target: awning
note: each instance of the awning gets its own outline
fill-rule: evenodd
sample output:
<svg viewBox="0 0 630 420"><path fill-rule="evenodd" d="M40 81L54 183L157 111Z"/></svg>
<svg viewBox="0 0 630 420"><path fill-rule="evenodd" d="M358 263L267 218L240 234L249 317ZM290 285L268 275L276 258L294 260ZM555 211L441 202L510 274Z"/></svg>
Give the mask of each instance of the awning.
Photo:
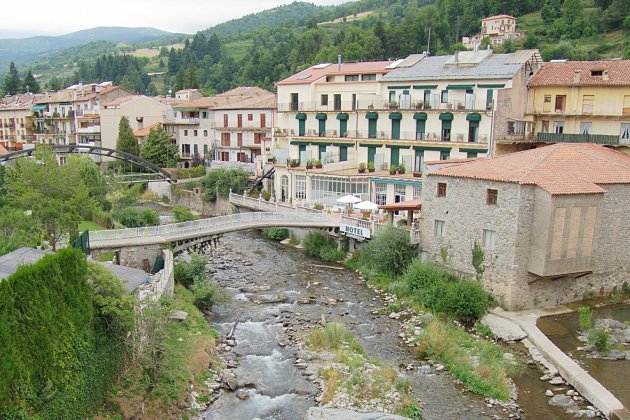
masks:
<svg viewBox="0 0 630 420"><path fill-rule="evenodd" d="M437 85L413 85L413 89L424 90L426 89L427 90L435 89L439 86Z"/></svg>
<svg viewBox="0 0 630 420"><path fill-rule="evenodd" d="M471 121L477 121L477 122L481 120L481 115L478 113L471 113L466 116L466 120Z"/></svg>
<svg viewBox="0 0 630 420"><path fill-rule="evenodd" d="M341 121L347 121L349 118L349 114L347 113L338 113L337 115L337 119Z"/></svg>
<svg viewBox="0 0 630 420"><path fill-rule="evenodd" d="M483 153L487 153L488 151L487 149L477 148L468 148L460 147L459 150L461 152L468 152Z"/></svg>
<svg viewBox="0 0 630 420"><path fill-rule="evenodd" d="M394 120L401 120L402 118L402 113L400 112L393 112L389 114L389 119Z"/></svg>
<svg viewBox="0 0 630 420"><path fill-rule="evenodd" d="M473 89L474 87L474 85L456 84L452 84L454 85L449 85L445 88L448 90L464 90Z"/></svg>
<svg viewBox="0 0 630 420"><path fill-rule="evenodd" d="M444 113L441 113L439 117L440 120L445 121L452 121L453 119L454 118L452 113L448 112Z"/></svg>
<svg viewBox="0 0 630 420"><path fill-rule="evenodd" d="M42 111L47 109L47 104L35 104L37 105L33 105L32 108L33 111Z"/></svg>
<svg viewBox="0 0 630 420"><path fill-rule="evenodd" d="M404 211L408 210L412 211L417 210L421 210L422 205L420 200L412 200L408 201L404 201L397 203L388 204L379 206L380 208L385 210L389 212L398 211Z"/></svg>
<svg viewBox="0 0 630 420"><path fill-rule="evenodd" d="M378 113L376 112L371 111L366 113L366 118L370 120L374 120L378 119Z"/></svg>
<svg viewBox="0 0 630 420"><path fill-rule="evenodd" d="M421 120L426 121L427 119L427 113L423 112L418 112L416 113L415 113L413 118L416 120Z"/></svg>
<svg viewBox="0 0 630 420"><path fill-rule="evenodd" d="M307 118L307 117L306 113L304 113L300 112L302 113L297 113L296 115L296 119L299 120L306 120Z"/></svg>
<svg viewBox="0 0 630 420"><path fill-rule="evenodd" d="M318 120L327 120L327 114L325 113L317 113L315 117Z"/></svg>
<svg viewBox="0 0 630 420"><path fill-rule="evenodd" d="M399 85L395 86L388 86L388 89L393 90L406 89L410 89L411 87L411 85Z"/></svg>
<svg viewBox="0 0 630 420"><path fill-rule="evenodd" d="M478 84L477 86L480 88L504 88L505 86L505 84Z"/></svg>

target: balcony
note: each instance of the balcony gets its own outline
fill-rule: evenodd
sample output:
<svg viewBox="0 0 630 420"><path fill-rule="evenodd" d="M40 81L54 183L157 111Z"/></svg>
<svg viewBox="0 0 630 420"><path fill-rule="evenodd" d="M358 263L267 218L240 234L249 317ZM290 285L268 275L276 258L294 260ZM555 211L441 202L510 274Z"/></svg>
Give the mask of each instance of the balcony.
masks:
<svg viewBox="0 0 630 420"><path fill-rule="evenodd" d="M199 118L184 118L169 116L165 116L164 119L164 123L166 124L179 125L197 125L201 122Z"/></svg>
<svg viewBox="0 0 630 420"><path fill-rule="evenodd" d="M100 133L101 129L100 125L93 125L95 126L82 127L78 127L77 129L77 133L80 134L91 134Z"/></svg>
<svg viewBox="0 0 630 420"><path fill-rule="evenodd" d="M584 134L570 134L542 133L537 133L537 139L539 142L554 143L589 143L605 145L622 145L626 144L630 145L630 141L621 140L620 136L612 135Z"/></svg>

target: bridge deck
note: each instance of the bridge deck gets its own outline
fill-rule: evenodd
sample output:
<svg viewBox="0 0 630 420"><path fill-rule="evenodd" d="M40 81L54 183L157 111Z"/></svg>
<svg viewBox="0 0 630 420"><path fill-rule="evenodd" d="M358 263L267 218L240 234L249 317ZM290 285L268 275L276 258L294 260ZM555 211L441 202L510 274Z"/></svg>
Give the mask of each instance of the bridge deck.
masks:
<svg viewBox="0 0 630 420"><path fill-rule="evenodd" d="M339 221L322 214L293 212L254 212L235 214L181 223L147 227L99 231L89 232L90 249L104 249L137 246L169 243L184 240L200 238L241 230L272 227L334 228L339 226Z"/></svg>

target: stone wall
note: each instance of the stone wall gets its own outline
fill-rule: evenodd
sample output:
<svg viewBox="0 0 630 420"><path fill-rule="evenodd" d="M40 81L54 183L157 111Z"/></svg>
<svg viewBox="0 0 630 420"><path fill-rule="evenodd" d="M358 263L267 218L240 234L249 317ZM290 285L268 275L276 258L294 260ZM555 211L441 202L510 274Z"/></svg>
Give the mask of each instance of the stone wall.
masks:
<svg viewBox="0 0 630 420"><path fill-rule="evenodd" d="M206 217L210 217L231 214L235 212L233 207L227 199L220 198L214 203L204 202L201 190L188 190L173 186L171 190L171 203L174 205L180 205L188 208Z"/></svg>
<svg viewBox="0 0 630 420"><path fill-rule="evenodd" d="M174 259L172 251L167 249L162 252L164 260L164 268L152 276L150 283L140 286L137 290L137 295L140 302L146 303L152 301L156 301L163 295L170 297L174 294Z"/></svg>
<svg viewBox="0 0 630 420"><path fill-rule="evenodd" d="M122 248L119 251L119 265L140 269L149 272L153 266L156 259L162 252L163 245L158 244L154 245L137 246Z"/></svg>

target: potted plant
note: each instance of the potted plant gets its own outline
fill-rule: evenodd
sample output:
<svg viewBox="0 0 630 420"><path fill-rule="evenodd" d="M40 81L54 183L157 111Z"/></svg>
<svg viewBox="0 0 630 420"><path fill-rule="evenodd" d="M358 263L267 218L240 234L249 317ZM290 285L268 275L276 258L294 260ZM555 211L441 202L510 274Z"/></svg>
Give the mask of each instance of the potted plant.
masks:
<svg viewBox="0 0 630 420"><path fill-rule="evenodd" d="M391 165L389 168L389 174L391 175L395 175L397 171L397 166L395 165Z"/></svg>
<svg viewBox="0 0 630 420"><path fill-rule="evenodd" d="M289 167L293 168L298 167L300 163L299 160L295 159L291 159L289 162Z"/></svg>
<svg viewBox="0 0 630 420"><path fill-rule="evenodd" d="M366 164L362 162L362 163L359 164L358 171L360 173L365 173L366 169Z"/></svg>
<svg viewBox="0 0 630 420"><path fill-rule="evenodd" d="M370 173L375 172L375 167L374 162L368 162L367 167L367 168Z"/></svg>
<svg viewBox="0 0 630 420"><path fill-rule="evenodd" d="M400 174L405 174L406 170L405 166L403 165L405 164L401 164L401 165L397 167L397 173Z"/></svg>
<svg viewBox="0 0 630 420"><path fill-rule="evenodd" d="M312 160L308 160L310 161L307 161L306 165L306 169L313 169L314 165L313 161Z"/></svg>
<svg viewBox="0 0 630 420"><path fill-rule="evenodd" d="M395 101L390 101L389 104L389 108L392 109L398 109L398 103Z"/></svg>
<svg viewBox="0 0 630 420"><path fill-rule="evenodd" d="M416 101L415 105L415 109L419 110L423 108L423 101Z"/></svg>
<svg viewBox="0 0 630 420"><path fill-rule="evenodd" d="M321 161L320 160L316 160L314 163L315 168L320 169L324 166L323 165Z"/></svg>

